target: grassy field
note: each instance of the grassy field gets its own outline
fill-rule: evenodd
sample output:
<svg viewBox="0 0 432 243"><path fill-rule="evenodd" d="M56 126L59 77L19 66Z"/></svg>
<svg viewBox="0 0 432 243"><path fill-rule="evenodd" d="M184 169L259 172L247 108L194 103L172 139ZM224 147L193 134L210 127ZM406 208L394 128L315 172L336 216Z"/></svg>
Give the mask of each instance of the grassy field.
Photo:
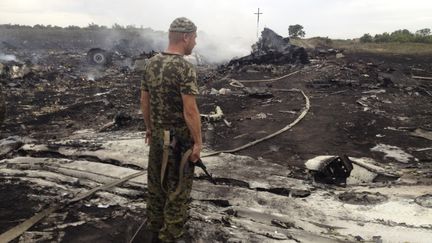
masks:
<svg viewBox="0 0 432 243"><path fill-rule="evenodd" d="M428 55L432 54L432 44L414 43L361 43L356 40L331 40L326 38L314 37L316 38L304 39L291 39L291 43L307 48L314 48L318 47L325 48L332 48L343 49L347 52L357 53L362 52L390 54L407 54Z"/></svg>
<svg viewBox="0 0 432 243"><path fill-rule="evenodd" d="M352 41L338 40L333 41L333 45L335 48L344 49L350 52L365 52L393 54L432 54L432 44L416 43L361 43Z"/></svg>

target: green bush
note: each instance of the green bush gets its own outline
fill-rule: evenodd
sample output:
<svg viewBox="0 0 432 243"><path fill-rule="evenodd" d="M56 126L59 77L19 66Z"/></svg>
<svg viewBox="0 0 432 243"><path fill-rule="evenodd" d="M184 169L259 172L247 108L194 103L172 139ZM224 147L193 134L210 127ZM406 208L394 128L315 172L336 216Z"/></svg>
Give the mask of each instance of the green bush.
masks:
<svg viewBox="0 0 432 243"><path fill-rule="evenodd" d="M432 37L430 28L426 28L416 31L415 33L411 33L409 30L405 29L396 30L390 34L386 32L380 34L376 34L373 38L369 33L365 34L360 38L360 42L365 43L371 42L380 43L394 42L405 43L411 42L414 43L432 43Z"/></svg>

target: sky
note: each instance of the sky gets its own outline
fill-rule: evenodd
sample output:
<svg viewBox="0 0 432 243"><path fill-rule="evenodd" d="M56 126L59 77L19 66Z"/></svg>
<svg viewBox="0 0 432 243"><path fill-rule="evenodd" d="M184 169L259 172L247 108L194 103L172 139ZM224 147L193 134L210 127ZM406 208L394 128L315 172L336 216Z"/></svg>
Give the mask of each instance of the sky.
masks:
<svg viewBox="0 0 432 243"><path fill-rule="evenodd" d="M230 37L241 36L256 36L256 13L258 8L264 13L260 17L260 28L269 27L285 37L289 25L300 24L304 26L307 37L320 36L327 36L333 38L354 38L366 33L374 34L404 28L414 31L419 29L432 27L432 1L426 0L307 0L300 1L282 0L163 0L152 1L144 0L125 0L121 1L107 0L0 0L0 23L25 24L29 25L40 24L49 24L63 26L74 25L85 26L91 23L110 26L115 23L148 27L157 30L167 30L170 23L175 17L184 16L193 20L199 28L207 33Z"/></svg>
<svg viewBox="0 0 432 243"><path fill-rule="evenodd" d="M158 0L154 1L144 0L92 0L88 1L82 0L0 0L0 24L18 24L33 25L37 24L65 26L71 25L86 26L90 23L111 26L115 23L122 25L131 25L149 27L155 30L166 31L174 18L181 16L187 17L195 22L199 30L205 32L221 43L246 43L250 44L256 41L257 25L257 8L261 10L259 30L268 27L283 36L288 36L288 25L299 24L303 26L307 37L318 36L343 39L360 37L365 33L375 34L402 29L407 29L413 32L425 28L432 28L432 1L428 0L298 0L173 0Z"/></svg>

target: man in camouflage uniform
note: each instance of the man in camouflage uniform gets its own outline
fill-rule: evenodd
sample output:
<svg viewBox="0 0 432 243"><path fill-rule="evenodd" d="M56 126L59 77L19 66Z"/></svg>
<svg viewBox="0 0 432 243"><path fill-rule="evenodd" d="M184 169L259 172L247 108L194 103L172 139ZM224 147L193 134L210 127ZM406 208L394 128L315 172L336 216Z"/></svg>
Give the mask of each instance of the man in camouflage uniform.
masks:
<svg viewBox="0 0 432 243"><path fill-rule="evenodd" d="M5 101L4 96L2 92L1 83L0 85L0 125L2 124L5 117Z"/></svg>
<svg viewBox="0 0 432 243"><path fill-rule="evenodd" d="M146 126L146 143L150 144L148 167L147 223L147 230L151 232L147 242L159 242L156 237L163 242L182 242L185 232L184 226L187 221L194 170L193 163L187 163L183 171L184 176L179 179L180 161L186 150L193 149L188 159L194 163L199 159L202 146L200 113L197 106L195 97L198 93L197 81L195 68L183 58L183 55L190 55L196 43L196 26L189 19L182 17L174 20L170 26L169 33L169 45L165 52L160 53L150 59L145 68L145 72L141 87L141 106ZM168 160L162 183L161 180L161 167L164 150L164 131L170 131L170 141L171 145L168 155ZM174 194L179 184L179 192Z"/></svg>

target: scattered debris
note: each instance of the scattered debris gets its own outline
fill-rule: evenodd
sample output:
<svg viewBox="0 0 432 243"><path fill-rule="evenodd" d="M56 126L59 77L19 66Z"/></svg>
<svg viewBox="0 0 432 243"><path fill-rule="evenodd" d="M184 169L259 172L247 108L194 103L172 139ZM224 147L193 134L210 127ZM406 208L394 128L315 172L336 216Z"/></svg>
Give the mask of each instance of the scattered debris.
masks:
<svg viewBox="0 0 432 243"><path fill-rule="evenodd" d="M373 89L375 90L371 90L362 92L364 94L381 94L386 93L386 90L384 89Z"/></svg>
<svg viewBox="0 0 432 243"><path fill-rule="evenodd" d="M428 80L432 80L432 77L428 77L416 76L412 76L413 79L419 79Z"/></svg>
<svg viewBox="0 0 432 243"><path fill-rule="evenodd" d="M210 114L206 115L207 114L202 114L200 115L201 117L202 118L209 122L214 122L222 120L224 116L222 109L218 106L216 106L215 111Z"/></svg>
<svg viewBox="0 0 432 243"><path fill-rule="evenodd" d="M346 57L344 56L343 53L337 53L336 56L337 60L338 59Z"/></svg>
<svg viewBox="0 0 432 243"><path fill-rule="evenodd" d="M266 119L268 115L265 113L259 113L254 116L250 118L252 119Z"/></svg>
<svg viewBox="0 0 432 243"><path fill-rule="evenodd" d="M432 194L426 194L421 196L420 196L415 199L415 202L420 205L424 207L431 208L432 208Z"/></svg>
<svg viewBox="0 0 432 243"><path fill-rule="evenodd" d="M232 122L227 121L229 120L224 119L223 120L227 127L230 127L228 128L232 127Z"/></svg>
<svg viewBox="0 0 432 243"><path fill-rule="evenodd" d="M411 155L407 153L400 148L396 146L389 145L383 144L377 144L376 146L371 149L371 151L377 152L381 152L385 154L384 158L392 158L399 162L406 163L407 163L415 158Z"/></svg>
<svg viewBox="0 0 432 243"><path fill-rule="evenodd" d="M219 95L228 95L232 93L233 92L229 89L225 88L221 88L218 92Z"/></svg>
<svg viewBox="0 0 432 243"><path fill-rule="evenodd" d="M415 131L410 133L413 136L424 138L430 140L432 140L432 131L429 131L421 128L417 128Z"/></svg>
<svg viewBox="0 0 432 243"><path fill-rule="evenodd" d="M12 136L14 137L10 137L0 140L0 158L4 157L6 155L12 151L18 149L24 144L23 139L17 136Z"/></svg>
<svg viewBox="0 0 432 243"><path fill-rule="evenodd" d="M313 172L314 180L319 183L334 184L340 186L345 186L347 178L349 177L353 167L351 160L345 155L339 157L329 156L320 156L313 159L309 160L305 164L307 168Z"/></svg>
<svg viewBox="0 0 432 243"><path fill-rule="evenodd" d="M245 93L249 95L250 97L254 98L258 98L263 99L272 98L273 96L272 92L267 88L253 87L246 87L243 89Z"/></svg>
<svg viewBox="0 0 432 243"><path fill-rule="evenodd" d="M12 80L13 79L19 79L23 78L31 73L31 72L30 68L26 65L25 64L20 66L15 65L10 68L10 72L9 74Z"/></svg>
<svg viewBox="0 0 432 243"><path fill-rule="evenodd" d="M124 112L120 112L116 114L112 122L106 124L98 131L100 132L104 132L115 127L116 128L120 128L126 126L132 119L132 117Z"/></svg>
<svg viewBox="0 0 432 243"><path fill-rule="evenodd" d="M339 195L338 198L342 201L346 203L352 204L363 205L368 205L381 203L387 201L388 197L380 193L362 192L344 192Z"/></svg>
<svg viewBox="0 0 432 243"><path fill-rule="evenodd" d="M345 163L339 156L318 156L309 160L305 164L306 168L312 171L315 181L320 183L333 184L345 186L346 185L355 185L363 183L383 182L394 181L400 178L400 175L394 171L390 171L379 166L377 162L368 158L357 158L353 157L345 158Z"/></svg>

